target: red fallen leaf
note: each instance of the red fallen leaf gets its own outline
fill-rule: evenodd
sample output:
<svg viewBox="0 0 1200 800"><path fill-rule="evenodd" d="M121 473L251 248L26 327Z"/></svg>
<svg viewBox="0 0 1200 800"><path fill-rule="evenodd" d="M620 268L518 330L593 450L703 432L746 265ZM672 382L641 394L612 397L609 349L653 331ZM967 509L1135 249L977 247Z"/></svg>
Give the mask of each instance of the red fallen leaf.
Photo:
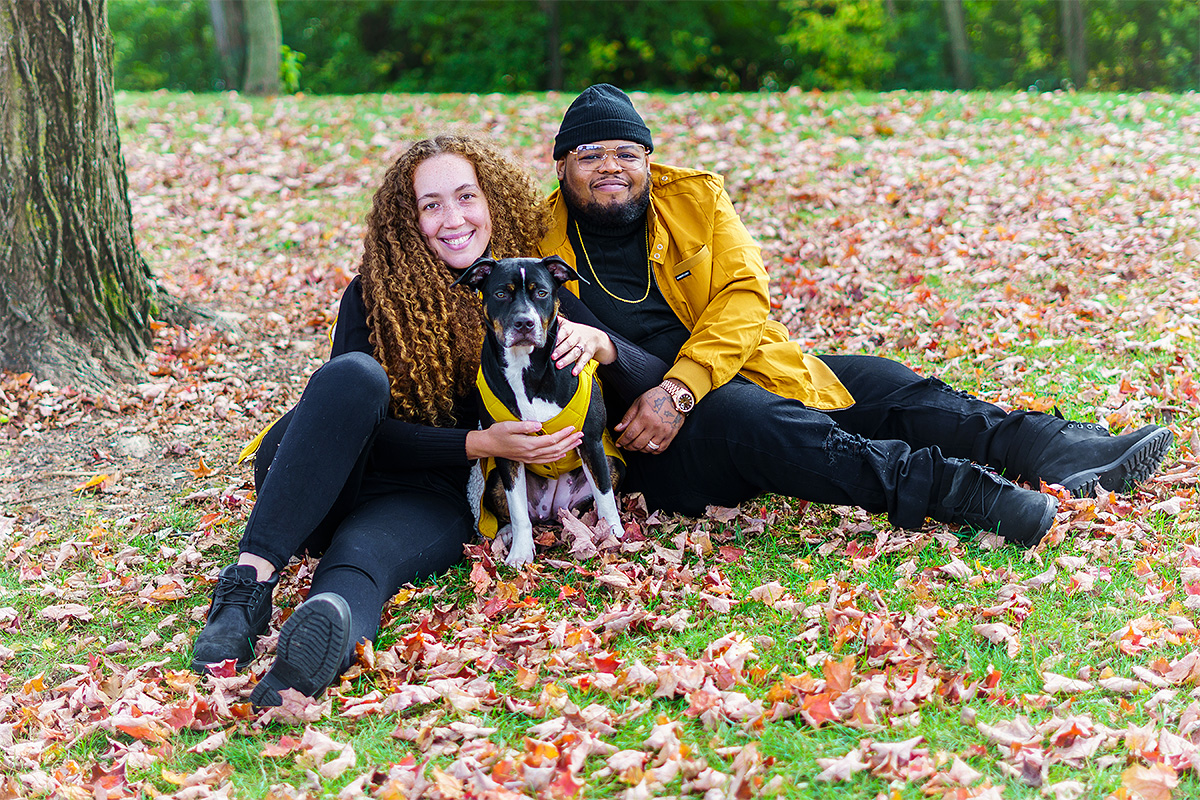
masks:
<svg viewBox="0 0 1200 800"><path fill-rule="evenodd" d="M826 722L836 721L840 718L833 710L829 701L829 696L826 692L805 697L801 709L801 716L811 725L818 728Z"/></svg>
<svg viewBox="0 0 1200 800"><path fill-rule="evenodd" d="M233 677L237 674L236 665L236 658L232 658L213 664L209 664L206 668L207 672L217 678L229 678Z"/></svg>
<svg viewBox="0 0 1200 800"><path fill-rule="evenodd" d="M490 619L498 615L508 609L510 605L510 601L500 593L498 592L490 597L481 610L484 615Z"/></svg>
<svg viewBox="0 0 1200 800"><path fill-rule="evenodd" d="M603 653L593 658L597 672L614 674L622 667L622 661L615 654L609 653Z"/></svg>
<svg viewBox="0 0 1200 800"><path fill-rule="evenodd" d="M830 659L826 660L822 666L822 671L826 680L826 688L829 694L835 698L849 689L852 682L853 668L857 659L851 654L840 661Z"/></svg>
<svg viewBox="0 0 1200 800"><path fill-rule="evenodd" d="M734 563L740 560L745 554L745 550L741 548L730 546L720 546L717 550L717 554L719 559L728 563Z"/></svg>
<svg viewBox="0 0 1200 800"><path fill-rule="evenodd" d="M168 727L149 717L118 716L114 718L114 728L135 738L141 740L161 743L167 741Z"/></svg>
<svg viewBox="0 0 1200 800"><path fill-rule="evenodd" d="M211 512L202 516L199 521L198 526L199 530L204 530L210 528L225 517L221 512Z"/></svg>
<svg viewBox="0 0 1200 800"><path fill-rule="evenodd" d="M287 735L283 735L278 743L266 745L261 752L262 756L268 758L279 758L288 755L301 749L301 741Z"/></svg>
<svg viewBox="0 0 1200 800"><path fill-rule="evenodd" d="M91 778L92 795L98 800L112 798L120 798L128 796L129 789L125 772L124 762L116 761L111 770L105 770L100 764L93 764Z"/></svg>
<svg viewBox="0 0 1200 800"><path fill-rule="evenodd" d="M476 594L480 596L486 593L492 584L492 577L482 563L477 561L473 565L470 574L469 579Z"/></svg>
<svg viewBox="0 0 1200 800"><path fill-rule="evenodd" d="M557 777L548 787L551 796L555 798L572 798L579 794L585 784L581 781L578 781L568 768L562 767L557 772Z"/></svg>

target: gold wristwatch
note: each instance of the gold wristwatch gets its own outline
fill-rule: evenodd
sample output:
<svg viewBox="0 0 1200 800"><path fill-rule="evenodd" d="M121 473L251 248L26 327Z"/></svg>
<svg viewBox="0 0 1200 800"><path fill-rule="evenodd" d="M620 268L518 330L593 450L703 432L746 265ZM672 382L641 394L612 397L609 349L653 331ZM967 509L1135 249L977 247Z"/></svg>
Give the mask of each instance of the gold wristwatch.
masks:
<svg viewBox="0 0 1200 800"><path fill-rule="evenodd" d="M665 379L659 384L669 395L677 412L685 415L695 408L695 398L691 391L684 385L672 379Z"/></svg>

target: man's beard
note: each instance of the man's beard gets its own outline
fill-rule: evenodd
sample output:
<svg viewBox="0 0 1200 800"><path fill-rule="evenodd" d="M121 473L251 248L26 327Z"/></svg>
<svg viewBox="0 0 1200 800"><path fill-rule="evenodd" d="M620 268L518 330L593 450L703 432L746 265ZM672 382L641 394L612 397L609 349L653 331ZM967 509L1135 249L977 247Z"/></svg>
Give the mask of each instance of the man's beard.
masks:
<svg viewBox="0 0 1200 800"><path fill-rule="evenodd" d="M568 207L575 216L586 224L596 228L617 228L627 226L637 221L645 214L650 202L650 185L648 181L644 184L644 190L641 195L619 205L610 205L588 200L579 194L566 181L560 181L560 188L564 199Z"/></svg>

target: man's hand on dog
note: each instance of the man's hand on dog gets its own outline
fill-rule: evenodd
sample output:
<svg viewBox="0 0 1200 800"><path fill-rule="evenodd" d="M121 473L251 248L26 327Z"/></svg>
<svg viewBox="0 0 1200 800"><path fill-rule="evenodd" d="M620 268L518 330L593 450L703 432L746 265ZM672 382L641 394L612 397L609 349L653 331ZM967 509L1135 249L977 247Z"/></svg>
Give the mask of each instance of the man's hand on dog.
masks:
<svg viewBox="0 0 1200 800"><path fill-rule="evenodd" d="M643 394L633 403L615 429L622 434L616 443L621 448L652 454L662 453L666 450L683 424L685 417L676 410L671 396L662 387L654 387Z"/></svg>
<svg viewBox="0 0 1200 800"><path fill-rule="evenodd" d="M560 316L556 345L551 356L559 370L573 364L572 374L578 376L589 361L593 358L602 364L609 364L616 360L617 353L609 336L599 329L579 323L574 323Z"/></svg>
<svg viewBox="0 0 1200 800"><path fill-rule="evenodd" d="M570 426L552 434L538 435L542 428L541 423L534 421L506 421L494 423L485 430L469 432L467 438L467 456L471 459L492 456L528 464L552 463L578 447L584 435Z"/></svg>

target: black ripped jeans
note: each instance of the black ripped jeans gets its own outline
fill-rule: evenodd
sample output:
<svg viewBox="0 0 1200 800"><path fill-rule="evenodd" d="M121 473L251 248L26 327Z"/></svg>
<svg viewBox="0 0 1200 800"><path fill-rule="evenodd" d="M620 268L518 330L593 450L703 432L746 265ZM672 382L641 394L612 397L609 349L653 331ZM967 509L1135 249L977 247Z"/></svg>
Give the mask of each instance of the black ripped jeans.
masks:
<svg viewBox="0 0 1200 800"><path fill-rule="evenodd" d="M628 473L622 491L642 491L651 507L693 515L702 514L707 505L733 506L767 492L828 504L859 506L873 513L886 513L895 527L920 528L941 495L946 457L963 458L985 464L998 462L1021 417L949 387L935 378L923 378L898 362L871 356L822 356L856 400L847 410L823 412L774 394L739 376L705 396L690 414L668 449L660 454L627 453Z"/></svg>
<svg viewBox="0 0 1200 800"><path fill-rule="evenodd" d="M258 497L239 545L241 551L259 555L281 569L294 554L321 556L312 578L310 595L332 591L347 600L352 616L350 647L343 662L343 670L351 664L356 642L376 639L383 606L403 584L443 572L463 558L463 545L475 536L474 520L466 498L467 467L424 468L414 463L411 470L377 469L372 458L372 444L389 407L389 385L384 369L370 355L351 351L330 360L313 374L298 404L269 430L256 454L255 481Z"/></svg>

